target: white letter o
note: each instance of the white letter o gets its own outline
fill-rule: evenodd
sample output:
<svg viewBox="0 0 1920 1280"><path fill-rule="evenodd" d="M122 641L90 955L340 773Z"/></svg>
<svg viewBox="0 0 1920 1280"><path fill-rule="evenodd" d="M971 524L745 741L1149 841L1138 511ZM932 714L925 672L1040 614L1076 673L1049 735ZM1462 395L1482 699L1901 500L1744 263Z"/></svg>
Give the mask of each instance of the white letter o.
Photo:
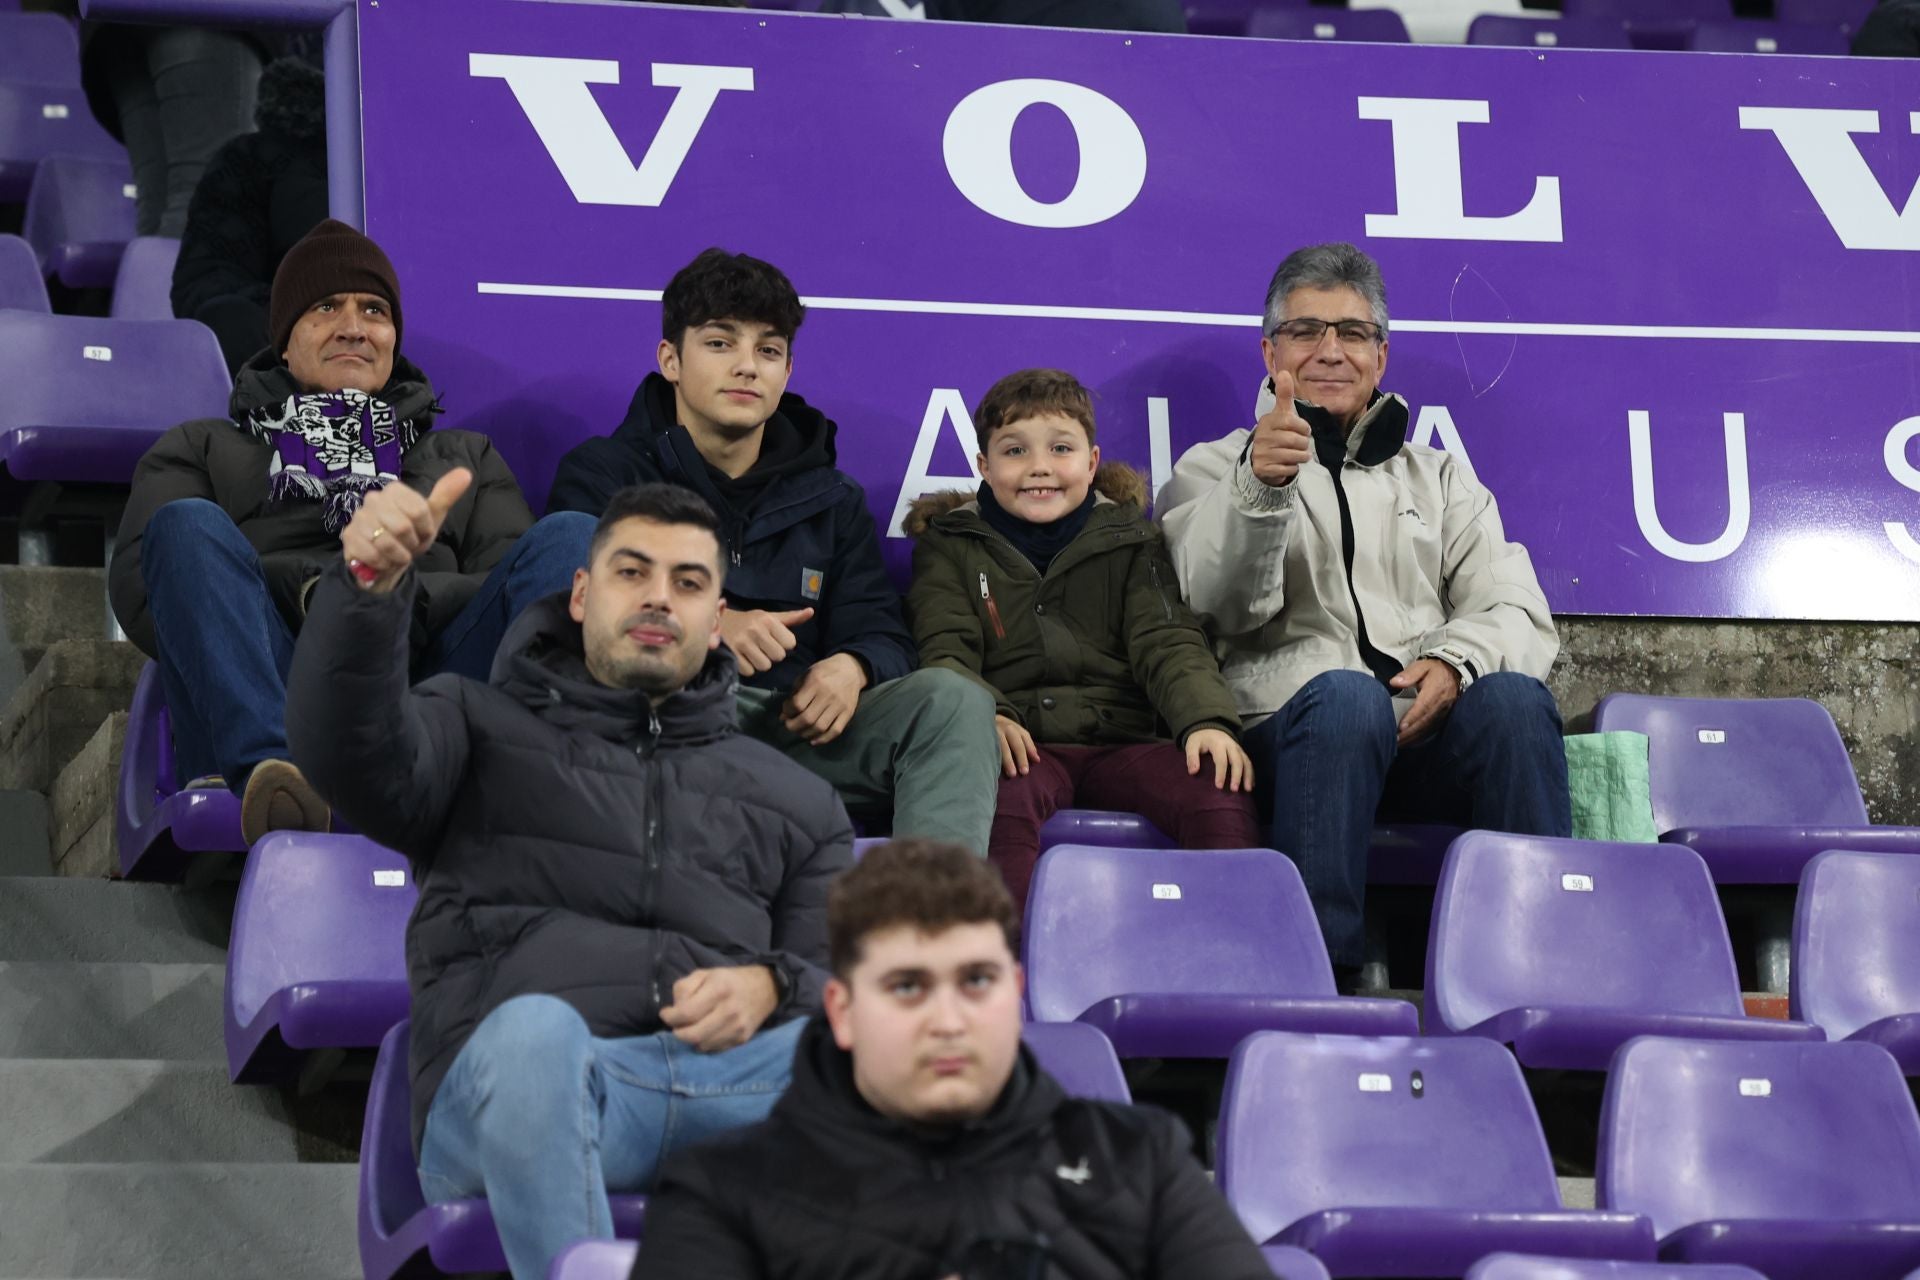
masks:
<svg viewBox="0 0 1920 1280"><path fill-rule="evenodd" d="M983 86L965 97L951 112L943 137L944 159L955 187L975 206L1002 220L1035 227L1065 228L1089 226L1113 218L1130 206L1144 186L1148 159L1143 137L1130 115L1109 97L1084 86L1059 80L1015 79ZM1073 188L1063 199L1051 204L1033 200L1020 185L1012 164L1011 135L1016 120L1025 109L1042 102L1056 106L1067 116L1080 146L1080 164Z"/></svg>

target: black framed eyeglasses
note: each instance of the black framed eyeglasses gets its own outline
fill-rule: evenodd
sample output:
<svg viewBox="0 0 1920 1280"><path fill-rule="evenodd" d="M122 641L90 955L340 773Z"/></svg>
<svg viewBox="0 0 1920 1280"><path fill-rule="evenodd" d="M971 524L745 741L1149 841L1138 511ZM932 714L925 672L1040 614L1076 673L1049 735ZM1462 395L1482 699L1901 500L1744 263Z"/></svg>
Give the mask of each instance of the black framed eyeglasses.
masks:
<svg viewBox="0 0 1920 1280"><path fill-rule="evenodd" d="M1328 329L1332 328L1343 346L1360 348L1383 341L1386 332L1383 327L1368 321L1345 319L1336 321L1308 318L1299 318L1282 322L1274 332L1293 344L1301 346L1317 346Z"/></svg>

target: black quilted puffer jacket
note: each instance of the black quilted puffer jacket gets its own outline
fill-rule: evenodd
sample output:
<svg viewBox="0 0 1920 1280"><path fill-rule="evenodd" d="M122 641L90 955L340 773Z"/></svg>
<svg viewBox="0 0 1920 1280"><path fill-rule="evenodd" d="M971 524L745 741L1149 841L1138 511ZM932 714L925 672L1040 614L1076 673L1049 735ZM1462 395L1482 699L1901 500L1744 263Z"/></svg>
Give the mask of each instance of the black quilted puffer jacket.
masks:
<svg viewBox="0 0 1920 1280"><path fill-rule="evenodd" d="M955 1130L932 1132L885 1118L866 1104L854 1085L850 1057L838 1048L822 1018L803 1033L791 1084L767 1121L670 1156L648 1208L646 1234L632 1280L935 1280L956 1275L968 1280L1271 1280L1272 1273L1234 1214L1194 1159L1185 1129L1172 1117L1152 1109L1069 1098L1024 1049L1001 1099L984 1118Z"/></svg>

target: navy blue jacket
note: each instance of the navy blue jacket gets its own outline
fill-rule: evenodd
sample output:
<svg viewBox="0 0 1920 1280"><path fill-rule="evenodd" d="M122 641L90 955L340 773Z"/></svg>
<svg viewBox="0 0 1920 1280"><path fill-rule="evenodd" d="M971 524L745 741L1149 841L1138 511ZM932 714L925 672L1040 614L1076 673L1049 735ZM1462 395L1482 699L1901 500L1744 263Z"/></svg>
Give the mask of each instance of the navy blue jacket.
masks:
<svg viewBox="0 0 1920 1280"><path fill-rule="evenodd" d="M907 675L917 663L917 650L905 623L901 598L886 574L876 529L861 485L834 467L836 424L795 394L784 394L767 434L784 442L778 457L765 452L760 463L777 471L746 512L738 510L722 495L688 433L676 423L672 385L655 372L637 388L625 418L611 436L585 440L560 460L547 511L576 510L599 516L616 490L635 483L667 482L693 489L721 516L723 548L729 557L724 593L730 608L787 611L813 607L814 617L795 629L798 646L773 670L743 679L742 684L778 691L791 690L816 661L842 652L862 660L873 684Z"/></svg>

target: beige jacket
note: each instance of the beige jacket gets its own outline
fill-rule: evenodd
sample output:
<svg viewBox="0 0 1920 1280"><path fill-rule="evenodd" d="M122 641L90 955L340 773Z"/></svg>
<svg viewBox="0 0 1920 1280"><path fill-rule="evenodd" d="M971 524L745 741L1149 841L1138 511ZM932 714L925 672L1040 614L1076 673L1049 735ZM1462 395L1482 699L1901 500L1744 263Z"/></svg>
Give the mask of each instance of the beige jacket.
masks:
<svg viewBox="0 0 1920 1280"><path fill-rule="evenodd" d="M1430 655L1464 660L1472 676L1513 670L1544 679L1558 651L1557 633L1525 547L1506 540L1494 498L1453 456L1405 442L1408 408L1399 396L1380 395L1344 443L1329 416L1302 401L1297 408L1314 429L1316 454L1285 487L1269 487L1254 477L1245 455L1251 431L1243 429L1186 451L1158 499L1161 523L1187 600L1209 630L1243 721L1250 725L1278 710L1310 679L1329 670L1375 671ZM1350 510L1354 550L1350 571L1343 553L1341 490ZM1271 408L1273 391L1264 383L1255 416Z"/></svg>

